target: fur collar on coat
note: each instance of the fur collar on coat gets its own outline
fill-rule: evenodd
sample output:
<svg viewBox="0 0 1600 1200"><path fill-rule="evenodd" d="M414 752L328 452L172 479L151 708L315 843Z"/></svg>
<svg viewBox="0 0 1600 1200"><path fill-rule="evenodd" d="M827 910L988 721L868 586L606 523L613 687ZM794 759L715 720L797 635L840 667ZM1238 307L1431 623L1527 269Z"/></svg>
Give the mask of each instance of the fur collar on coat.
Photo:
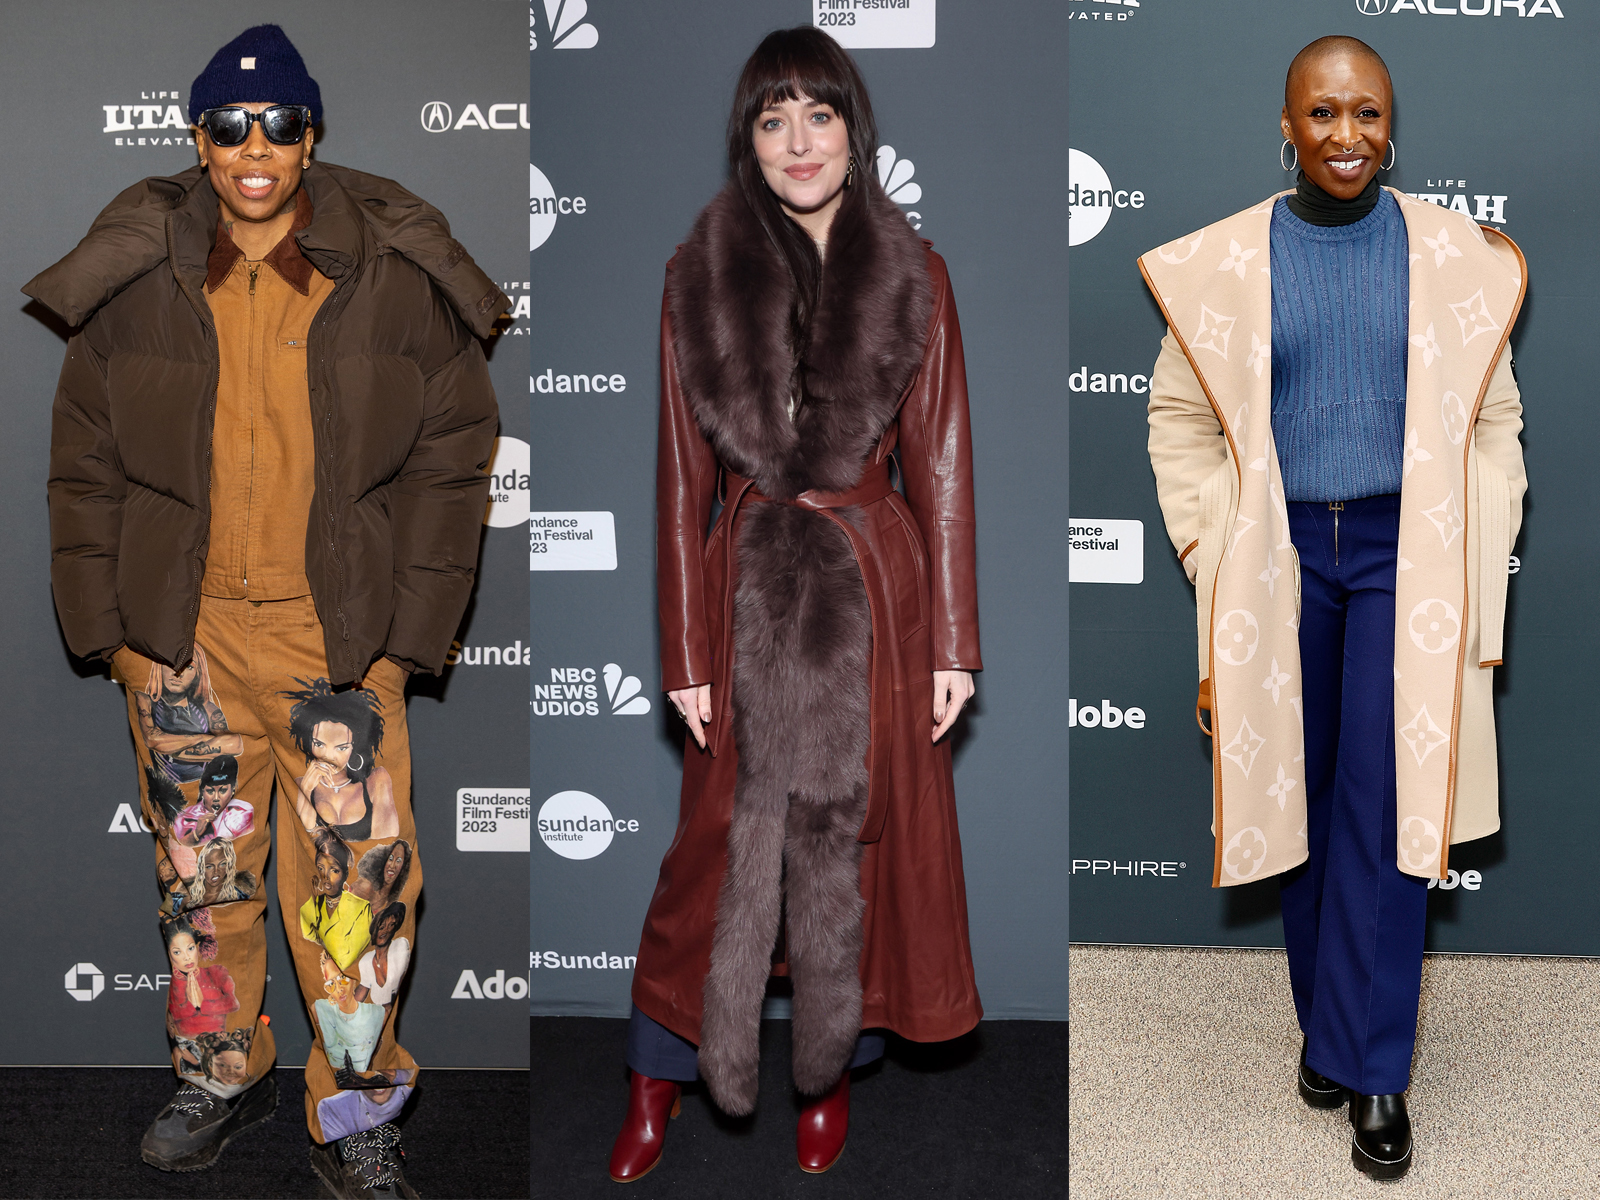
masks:
<svg viewBox="0 0 1600 1200"><path fill-rule="evenodd" d="M808 343L798 355L790 334L789 313L795 285L781 252L766 235L735 184L730 183L701 213L687 242L680 247L668 275L667 292L679 375L697 421L723 463L775 498L788 499L808 490L841 491L854 487L873 448L892 418L921 361L933 305L924 244L878 183L867 176L867 204L842 206L832 226ZM803 398L791 423L786 408L797 379Z"/></svg>

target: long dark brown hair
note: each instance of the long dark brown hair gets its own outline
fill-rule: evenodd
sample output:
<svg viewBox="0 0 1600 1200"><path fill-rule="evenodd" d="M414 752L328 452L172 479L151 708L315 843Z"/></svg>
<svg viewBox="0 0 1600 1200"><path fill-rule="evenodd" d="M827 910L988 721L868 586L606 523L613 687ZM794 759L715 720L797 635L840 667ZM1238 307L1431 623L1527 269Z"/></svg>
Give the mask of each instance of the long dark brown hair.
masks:
<svg viewBox="0 0 1600 1200"><path fill-rule="evenodd" d="M737 83L726 135L731 173L751 211L785 259L796 285L790 314L792 339L798 355L803 353L820 290L822 263L811 237L787 215L764 179L753 147L753 131L763 110L779 102L807 98L830 106L845 125L855 166L852 186L846 189L836 220L867 205L877 142L876 124L866 86L852 58L831 36L813 27L801 26L769 33L746 62Z"/></svg>

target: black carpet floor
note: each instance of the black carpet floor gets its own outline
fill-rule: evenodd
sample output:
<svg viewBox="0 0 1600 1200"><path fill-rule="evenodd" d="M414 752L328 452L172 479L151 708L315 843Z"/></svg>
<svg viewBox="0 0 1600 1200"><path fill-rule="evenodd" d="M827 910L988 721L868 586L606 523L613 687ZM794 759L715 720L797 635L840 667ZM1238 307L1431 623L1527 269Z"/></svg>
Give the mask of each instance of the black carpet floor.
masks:
<svg viewBox="0 0 1600 1200"><path fill-rule="evenodd" d="M732 1120L714 1108L701 1083L686 1090L680 1117L670 1123L663 1160L649 1175L623 1187L606 1175L610 1147L626 1111L628 1087L623 1057L627 1021L576 1017L532 1018L533 1074L533 1196L539 1200L679 1200L773 1200L802 1196L810 1200L949 1198L953 1200L1054 1200L1067 1196L1067 1024L1063 1022L985 1021L974 1033L950 1043L920 1045L891 1038L885 1061L857 1071L852 1081L850 1137L840 1161L825 1175L806 1175L796 1164L794 1138L799 1105L790 1083L788 1022L764 1021L761 1088L758 1110L750 1119Z"/></svg>
<svg viewBox="0 0 1600 1200"><path fill-rule="evenodd" d="M233 1198L314 1198L328 1195L308 1163L302 1071L279 1069L280 1106L272 1119L236 1137L210 1169L184 1174L159 1172L139 1160L141 1134L177 1088L171 1071L154 1068L2 1068L0 1076L0 1197ZM528 1151L525 1133L529 1102L528 1072L428 1070L401 1119L409 1180L429 1200L465 1197L525 1197L528 1193Z"/></svg>

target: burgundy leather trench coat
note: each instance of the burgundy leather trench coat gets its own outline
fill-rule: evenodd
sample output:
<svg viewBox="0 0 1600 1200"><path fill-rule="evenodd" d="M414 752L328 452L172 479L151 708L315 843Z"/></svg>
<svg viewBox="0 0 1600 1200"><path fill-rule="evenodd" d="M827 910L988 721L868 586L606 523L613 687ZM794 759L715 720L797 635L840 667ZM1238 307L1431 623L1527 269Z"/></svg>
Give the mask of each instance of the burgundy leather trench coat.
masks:
<svg viewBox="0 0 1600 1200"><path fill-rule="evenodd" d="M959 324L943 259L924 244L934 308L919 366L862 471L862 482L847 493L804 493L792 502L824 513L845 529L855 553L871 610L869 801L858 839L864 846L859 882L866 907L861 963L863 1028L886 1028L917 1042L949 1039L969 1031L982 1017L971 960L949 738L932 744L933 670L981 670L977 621L974 512L967 389ZM679 821L646 917L634 978L633 1000L646 1015L691 1041L700 1042L702 1006L734 801L737 755L732 734L732 604L740 523L756 504L769 502L749 480L726 471L700 428L680 384L670 313L663 305L657 543L663 691L710 683L713 715L704 752L687 735ZM904 494L891 485L891 454L897 461ZM772 972L787 973L780 936ZM834 511L853 504L857 518ZM712 526L714 500L724 505Z"/></svg>

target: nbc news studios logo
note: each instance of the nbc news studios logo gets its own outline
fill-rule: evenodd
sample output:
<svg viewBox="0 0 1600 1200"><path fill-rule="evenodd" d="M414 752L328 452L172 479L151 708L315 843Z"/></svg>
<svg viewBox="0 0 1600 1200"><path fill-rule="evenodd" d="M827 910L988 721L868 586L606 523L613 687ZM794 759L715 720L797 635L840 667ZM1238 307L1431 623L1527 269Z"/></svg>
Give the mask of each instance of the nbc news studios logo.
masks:
<svg viewBox="0 0 1600 1200"><path fill-rule="evenodd" d="M548 46L553 49L589 49L598 44L599 36L596 27L584 19L588 14L587 0L544 0L542 5L546 20L546 37ZM539 37L535 6L530 2L530 24L529 51L539 49Z"/></svg>
<svg viewBox="0 0 1600 1200"><path fill-rule="evenodd" d="M605 689L605 705L610 716L647 715L651 710L650 700L642 694L642 683L636 675L625 675L617 663L606 663L598 676L592 667L551 667L549 684L534 684L533 716L599 716L601 702L599 689L602 683Z"/></svg>

